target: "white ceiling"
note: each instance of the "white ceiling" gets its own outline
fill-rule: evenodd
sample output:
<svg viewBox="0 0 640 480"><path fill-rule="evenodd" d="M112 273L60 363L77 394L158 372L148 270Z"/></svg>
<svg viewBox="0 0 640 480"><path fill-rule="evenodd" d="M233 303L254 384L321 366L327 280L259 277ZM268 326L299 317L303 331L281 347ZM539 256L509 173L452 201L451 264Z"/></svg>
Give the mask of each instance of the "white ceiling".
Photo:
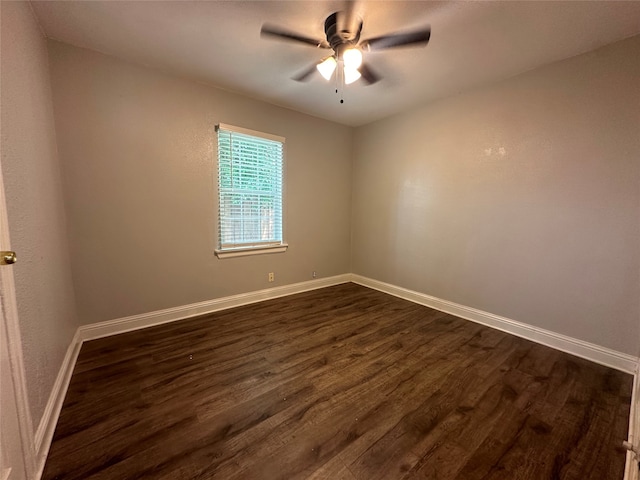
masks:
<svg viewBox="0 0 640 480"><path fill-rule="evenodd" d="M323 58L327 51L304 45L260 38L260 27L265 22L282 26L313 38L324 39L323 22L328 15L349 5L342 1L34 1L34 9L46 35L50 38L112 55L347 125L362 125L418 104L501 79L640 33L640 2L593 1L535 2L509 1L482 2L388 1L360 1L352 5L364 19L363 39L427 24L431 24L432 34L428 47L365 53L365 60L384 79L368 87L360 81L345 88L345 104L340 104L333 85L316 75L307 83L295 82L291 77Z"/></svg>

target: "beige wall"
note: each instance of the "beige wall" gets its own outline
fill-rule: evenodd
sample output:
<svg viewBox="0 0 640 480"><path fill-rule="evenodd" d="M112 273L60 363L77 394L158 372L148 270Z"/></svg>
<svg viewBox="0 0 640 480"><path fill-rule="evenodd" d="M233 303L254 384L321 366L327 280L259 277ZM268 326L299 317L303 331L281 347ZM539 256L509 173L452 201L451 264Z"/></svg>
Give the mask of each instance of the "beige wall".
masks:
<svg viewBox="0 0 640 480"><path fill-rule="evenodd" d="M448 99L357 129L354 141L352 247L353 272L634 355L640 351L640 36L592 52L547 66L500 83Z"/></svg>
<svg viewBox="0 0 640 480"><path fill-rule="evenodd" d="M81 323L91 323L310 279L314 269L323 277L351 271L632 354L640 351L638 326L640 279L640 171L638 65L630 60L640 52L639 37L554 64L498 84L441 101L355 130L328 122L64 44L49 42L52 88L78 311ZM215 125L218 121L286 136L286 190L285 236L290 245L288 253L220 260L215 255ZM267 283L267 271L276 273L276 283Z"/></svg>
<svg viewBox="0 0 640 480"><path fill-rule="evenodd" d="M81 323L92 323L311 279L313 269L321 278L349 272L351 156L352 129L125 62L101 54L50 41L51 72L59 150L63 170L77 304ZM285 240L291 245L286 253L218 260L215 256L217 211L214 189L216 145L215 124L221 122L287 137L285 151ZM274 272L276 281L268 284L267 273Z"/></svg>
<svg viewBox="0 0 640 480"><path fill-rule="evenodd" d="M18 261L13 267L14 271L29 404L35 428L39 423L63 359L77 326L74 296L71 276L62 189L57 155L46 41L42 35L27 2L1 2L1 143L2 165L12 248L17 251Z"/></svg>

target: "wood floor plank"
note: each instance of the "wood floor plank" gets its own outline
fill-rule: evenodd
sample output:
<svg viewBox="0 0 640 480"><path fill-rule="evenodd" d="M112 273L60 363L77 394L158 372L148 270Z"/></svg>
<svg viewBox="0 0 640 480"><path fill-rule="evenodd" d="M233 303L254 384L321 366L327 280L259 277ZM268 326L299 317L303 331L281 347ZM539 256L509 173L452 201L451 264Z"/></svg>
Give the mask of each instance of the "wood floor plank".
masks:
<svg viewBox="0 0 640 480"><path fill-rule="evenodd" d="M43 476L43 480L152 479L310 479L365 480L384 479L506 479L622 480L625 456L619 447L627 433L632 377L570 355L354 284L344 284L84 343L63 406Z"/></svg>

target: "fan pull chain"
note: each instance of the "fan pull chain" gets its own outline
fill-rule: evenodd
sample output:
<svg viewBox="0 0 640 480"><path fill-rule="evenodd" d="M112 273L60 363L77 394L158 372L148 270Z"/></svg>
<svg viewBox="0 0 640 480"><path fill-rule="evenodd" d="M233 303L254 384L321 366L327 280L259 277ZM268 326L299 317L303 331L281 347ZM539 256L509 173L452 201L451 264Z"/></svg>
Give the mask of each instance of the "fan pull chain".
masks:
<svg viewBox="0 0 640 480"><path fill-rule="evenodd" d="M336 93L340 93L340 104L344 104L344 99L343 97L345 85L344 70L343 66L339 63L338 65L336 77L336 84L337 82Z"/></svg>

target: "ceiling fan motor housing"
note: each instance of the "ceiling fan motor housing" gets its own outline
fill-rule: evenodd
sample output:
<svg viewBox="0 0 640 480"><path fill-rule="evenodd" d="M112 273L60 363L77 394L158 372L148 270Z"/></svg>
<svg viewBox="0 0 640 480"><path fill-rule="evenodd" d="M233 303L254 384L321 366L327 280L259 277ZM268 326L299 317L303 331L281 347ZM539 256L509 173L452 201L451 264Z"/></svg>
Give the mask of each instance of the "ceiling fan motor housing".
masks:
<svg viewBox="0 0 640 480"><path fill-rule="evenodd" d="M338 25L340 18L345 16L339 12L334 12L326 18L324 28L327 41L336 54L339 59L342 58L342 53L347 49L358 44L360 36L360 31L356 32L355 34L348 29L348 25Z"/></svg>

